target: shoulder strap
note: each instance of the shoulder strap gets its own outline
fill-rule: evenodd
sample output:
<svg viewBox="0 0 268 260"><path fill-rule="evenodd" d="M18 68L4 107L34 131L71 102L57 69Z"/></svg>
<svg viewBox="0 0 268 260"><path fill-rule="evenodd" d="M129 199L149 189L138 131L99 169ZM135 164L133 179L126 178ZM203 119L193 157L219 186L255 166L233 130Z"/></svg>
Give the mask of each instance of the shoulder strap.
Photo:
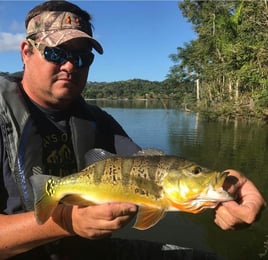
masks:
<svg viewBox="0 0 268 260"><path fill-rule="evenodd" d="M0 76L0 122L3 136L8 155L9 164L12 172L14 172L17 156L17 148L19 144L19 138L24 127L29 117L29 114L23 101L22 94L18 86L18 82L8 80L7 78ZM9 108L12 107L12 109Z"/></svg>

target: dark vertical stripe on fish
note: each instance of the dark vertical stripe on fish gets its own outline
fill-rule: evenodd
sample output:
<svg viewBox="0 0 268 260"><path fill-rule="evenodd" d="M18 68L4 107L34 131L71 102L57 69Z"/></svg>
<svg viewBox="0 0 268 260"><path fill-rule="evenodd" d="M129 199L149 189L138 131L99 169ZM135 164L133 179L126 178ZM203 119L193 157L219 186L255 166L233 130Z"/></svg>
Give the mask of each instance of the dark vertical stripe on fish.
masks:
<svg viewBox="0 0 268 260"><path fill-rule="evenodd" d="M97 184L101 183L101 181L103 174L105 170L106 165L106 161L100 161L94 164L94 183Z"/></svg>
<svg viewBox="0 0 268 260"><path fill-rule="evenodd" d="M124 185L128 185L130 180L130 173L133 167L133 159L131 158L127 158L126 160L122 160L121 169L122 173L121 171L122 177L122 184Z"/></svg>

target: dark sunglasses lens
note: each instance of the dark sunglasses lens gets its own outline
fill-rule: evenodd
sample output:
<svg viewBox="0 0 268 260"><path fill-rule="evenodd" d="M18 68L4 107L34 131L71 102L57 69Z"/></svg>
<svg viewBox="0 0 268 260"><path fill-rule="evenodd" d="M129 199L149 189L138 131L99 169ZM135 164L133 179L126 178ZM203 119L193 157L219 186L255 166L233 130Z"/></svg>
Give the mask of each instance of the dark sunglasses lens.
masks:
<svg viewBox="0 0 268 260"><path fill-rule="evenodd" d="M92 63L94 59L94 54L92 53L73 53L70 59L77 68L81 68L90 66Z"/></svg>
<svg viewBox="0 0 268 260"><path fill-rule="evenodd" d="M44 56L47 61L52 62L56 64L60 65L66 62L67 60L67 55L62 50L58 48L46 47L44 50Z"/></svg>
<svg viewBox="0 0 268 260"><path fill-rule="evenodd" d="M92 53L86 53L81 54L74 56L74 62L75 66L79 68L86 67L90 66L92 63L94 59L94 54Z"/></svg>

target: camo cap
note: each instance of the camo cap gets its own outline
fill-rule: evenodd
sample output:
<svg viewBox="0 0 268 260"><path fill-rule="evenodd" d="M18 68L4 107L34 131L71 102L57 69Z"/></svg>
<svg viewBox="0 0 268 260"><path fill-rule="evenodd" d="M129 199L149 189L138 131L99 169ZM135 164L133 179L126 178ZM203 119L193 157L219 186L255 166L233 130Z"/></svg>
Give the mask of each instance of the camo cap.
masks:
<svg viewBox="0 0 268 260"><path fill-rule="evenodd" d="M72 12L54 11L45 11L33 17L29 22L27 28L27 34L26 38L30 38L35 35L35 39L41 42L50 47L54 47L75 38L87 38L92 44L92 46L98 53L103 54L103 49L99 42L93 38L92 33L91 26L88 21L84 20L80 17Z"/></svg>

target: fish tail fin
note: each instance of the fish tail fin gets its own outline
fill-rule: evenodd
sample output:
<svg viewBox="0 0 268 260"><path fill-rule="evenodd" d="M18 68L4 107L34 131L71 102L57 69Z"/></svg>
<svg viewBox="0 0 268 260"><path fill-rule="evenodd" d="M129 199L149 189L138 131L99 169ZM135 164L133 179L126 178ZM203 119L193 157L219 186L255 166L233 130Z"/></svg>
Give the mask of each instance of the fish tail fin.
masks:
<svg viewBox="0 0 268 260"><path fill-rule="evenodd" d="M47 182L50 178L53 182L59 178L53 176L45 175L39 174L41 175L34 175L30 177L30 179L33 189L35 204L34 202L35 217L38 224L42 224L46 222L52 214L58 203L58 201L49 194L47 190Z"/></svg>

